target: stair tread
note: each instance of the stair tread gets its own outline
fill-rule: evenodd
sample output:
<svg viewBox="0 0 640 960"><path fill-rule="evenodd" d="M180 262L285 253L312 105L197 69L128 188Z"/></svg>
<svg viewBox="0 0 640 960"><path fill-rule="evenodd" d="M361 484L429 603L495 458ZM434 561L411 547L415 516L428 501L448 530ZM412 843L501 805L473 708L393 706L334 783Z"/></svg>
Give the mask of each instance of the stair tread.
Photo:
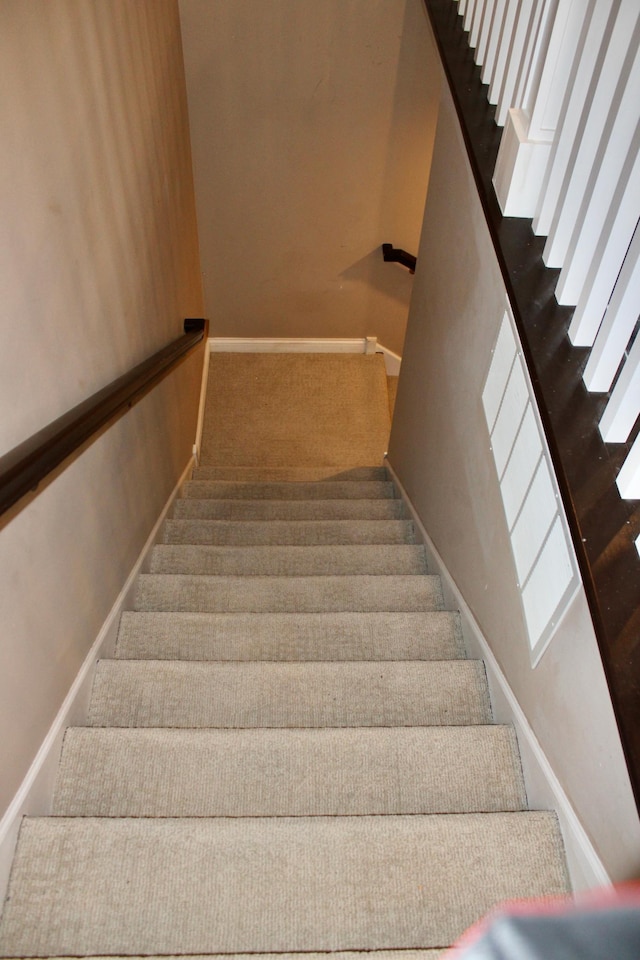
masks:
<svg viewBox="0 0 640 960"><path fill-rule="evenodd" d="M121 617L116 656L122 658L197 660L383 660L452 659L464 657L464 653L458 615L449 611L418 613L367 613L355 612L333 613L193 613L125 612Z"/></svg>
<svg viewBox="0 0 640 960"><path fill-rule="evenodd" d="M150 573L198 574L216 576L290 576L355 575L419 575L427 572L424 546L407 544L359 545L280 545L226 546L181 544L177 545L160 544L153 548L150 564Z"/></svg>
<svg viewBox="0 0 640 960"><path fill-rule="evenodd" d="M451 813L520 810L526 806L514 732L509 726L479 726L469 727L247 730L92 729L79 727L66 731L54 804L55 816L135 817L294 816Z"/></svg>
<svg viewBox="0 0 640 960"><path fill-rule="evenodd" d="M0 924L0 951L7 956L315 951L446 947L496 903L508 899L560 894L568 890L556 817L543 812L504 813L384 817L164 819L43 818L24 821L12 872L10 892Z"/></svg>
<svg viewBox="0 0 640 960"><path fill-rule="evenodd" d="M314 499L349 499L392 498L396 496L392 481L363 480L347 481L332 480L326 481L277 481L265 482L209 480L194 480L183 484L183 497L234 499L293 499L297 500Z"/></svg>
<svg viewBox="0 0 640 960"><path fill-rule="evenodd" d="M275 577L246 577L167 574L145 574L138 577L133 606L137 610L159 610L183 612L299 612L384 611L388 612L438 610L443 608L442 589L439 577L431 575L415 576L370 576L366 575Z"/></svg>
<svg viewBox="0 0 640 960"><path fill-rule="evenodd" d="M147 727L246 727L401 726L491 723L491 714L483 662L462 660L371 663L363 661L339 662L202 662L101 660L97 665L87 723L92 726Z"/></svg>
<svg viewBox="0 0 640 960"><path fill-rule="evenodd" d="M196 519L170 519L165 522L163 538L165 544L189 543L193 544L246 545L295 545L415 543L415 534L412 522L405 520L355 520L234 521Z"/></svg>

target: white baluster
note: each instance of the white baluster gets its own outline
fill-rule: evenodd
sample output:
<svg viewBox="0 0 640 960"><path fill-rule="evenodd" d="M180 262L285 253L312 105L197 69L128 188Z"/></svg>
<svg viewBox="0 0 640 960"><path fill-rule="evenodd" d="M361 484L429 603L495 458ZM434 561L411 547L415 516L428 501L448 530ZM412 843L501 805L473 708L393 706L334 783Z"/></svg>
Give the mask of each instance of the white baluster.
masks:
<svg viewBox="0 0 640 960"><path fill-rule="evenodd" d="M488 94L488 100L493 105L497 105L499 100L504 81L516 23L516 19L520 4L519 0L510 0L506 4L505 10L497 45L497 49L493 74Z"/></svg>
<svg viewBox="0 0 640 960"><path fill-rule="evenodd" d="M507 216L533 217L536 211L555 134L560 106L568 84L584 13L584 0L547 0L536 9L537 28L530 38L528 54L528 66L518 85L520 91L517 108L509 111L501 143L493 182L503 214Z"/></svg>
<svg viewBox="0 0 640 960"><path fill-rule="evenodd" d="M625 362L600 422L599 428L604 440L608 442L626 442L640 412L640 337L637 336Z"/></svg>
<svg viewBox="0 0 640 960"><path fill-rule="evenodd" d="M497 64L497 58L503 27L504 20L506 16L507 0L495 0L495 3L488 34L486 49L483 55L483 68L481 72L481 79L483 83L490 85L493 83Z"/></svg>
<svg viewBox="0 0 640 960"><path fill-rule="evenodd" d="M586 91L593 74L609 18L613 18L612 8L619 5L619 0L590 0L584 6L582 12L582 26L577 32L576 54L567 84L567 93L563 99L557 126L557 131L545 175L538 208L533 221L533 230L538 235L549 235L554 214L562 196L566 173L573 153L577 151L576 138L585 102Z"/></svg>
<svg viewBox="0 0 640 960"><path fill-rule="evenodd" d="M591 346L594 341L636 228L640 211L640 121L639 123L617 186L605 215L602 229L586 274L569 330L569 337L574 345Z"/></svg>
<svg viewBox="0 0 640 960"><path fill-rule="evenodd" d="M476 0L475 8L470 30L469 43L470 47L475 50L477 47L481 24L484 15L486 3L485 0ZM477 59L474 60L477 64Z"/></svg>
<svg viewBox="0 0 640 960"><path fill-rule="evenodd" d="M561 106L566 94L585 14L584 0L561 0L557 4L546 3L540 23L538 40L519 106L529 115L529 137L534 141L553 141L559 124Z"/></svg>
<svg viewBox="0 0 640 960"><path fill-rule="evenodd" d="M636 323L640 312L640 222L637 227L604 317L584 371L583 378L588 389L595 392L605 392L609 390L624 354Z"/></svg>
<svg viewBox="0 0 640 960"><path fill-rule="evenodd" d="M631 38L630 56L626 58L621 70L614 100L593 164L593 169L589 178L556 289L556 299L563 304L577 304L596 262L595 258L605 254L600 238L603 232L608 232L611 219L620 218L631 224L629 231L614 231L608 242L606 252L609 261L616 255L612 248L616 235L620 250L612 282L605 294L601 316L635 227L639 205L640 192L635 191L635 175L633 167L640 148L640 11L637 12L637 28ZM631 202L631 218L628 210L616 209L617 205ZM593 342L580 338L577 342ZM629 188L624 184L629 179Z"/></svg>
<svg viewBox="0 0 640 960"><path fill-rule="evenodd" d="M602 195L603 183L598 181L607 142L625 155L638 117L627 126L637 110L640 98L630 90L625 93L624 89L633 60L638 54L636 30L640 16L637 0L623 0L614 23L608 22L607 28L612 30L604 36L590 84L583 89L581 97L584 105L544 251L543 258L546 266L563 267L569 254L574 255L579 239L591 245L590 256L597 238L591 235L592 224L584 236L583 225L593 189L597 187L597 200ZM574 282L574 271L566 273L556 292L559 302L576 304L580 286ZM618 172L621 165L620 154L611 150L606 154L605 177L611 177L611 169ZM575 268L583 261L583 247Z"/></svg>
<svg viewBox="0 0 640 960"><path fill-rule="evenodd" d="M545 63L549 56L550 30L559 0L534 0L530 21L529 29L525 38L521 66L513 96L511 106L520 109L525 109L525 96L527 92L538 80Z"/></svg>
<svg viewBox="0 0 640 960"><path fill-rule="evenodd" d="M640 499L640 435L636 439L620 471L616 481L620 494L625 499Z"/></svg>
<svg viewBox="0 0 640 960"><path fill-rule="evenodd" d="M504 126L510 108L515 106L515 92L521 75L526 68L526 57L527 39L532 33L536 7L535 0L519 0L509 51L501 87L496 108L496 121L499 125Z"/></svg>
<svg viewBox="0 0 640 960"><path fill-rule="evenodd" d="M485 59L494 17L497 0L485 0L483 16L476 48L475 61L478 66L483 66Z"/></svg>
<svg viewBox="0 0 640 960"><path fill-rule="evenodd" d="M467 0L464 12L463 26L465 31L470 31L472 23L474 13L476 5L479 0Z"/></svg>

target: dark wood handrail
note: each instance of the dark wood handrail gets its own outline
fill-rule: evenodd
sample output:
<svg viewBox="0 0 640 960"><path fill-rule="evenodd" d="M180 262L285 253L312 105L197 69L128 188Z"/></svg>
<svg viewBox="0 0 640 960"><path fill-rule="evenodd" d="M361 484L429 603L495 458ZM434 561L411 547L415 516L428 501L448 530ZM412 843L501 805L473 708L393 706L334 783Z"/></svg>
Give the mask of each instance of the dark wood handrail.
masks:
<svg viewBox="0 0 640 960"><path fill-rule="evenodd" d="M69 457L130 409L197 347L207 335L207 322L202 319L186 319L184 323L184 334L162 349L45 427L0 458L0 515L4 514L24 496L36 490L44 479Z"/></svg>

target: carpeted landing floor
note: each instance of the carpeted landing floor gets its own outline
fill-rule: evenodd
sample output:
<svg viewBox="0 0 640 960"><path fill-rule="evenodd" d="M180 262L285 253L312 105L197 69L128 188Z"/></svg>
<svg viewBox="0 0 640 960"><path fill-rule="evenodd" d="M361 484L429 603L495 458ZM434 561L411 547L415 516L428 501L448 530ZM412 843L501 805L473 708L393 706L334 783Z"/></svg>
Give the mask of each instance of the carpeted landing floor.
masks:
<svg viewBox="0 0 640 960"><path fill-rule="evenodd" d="M390 422L384 365L379 357L216 355L212 357L202 464L183 491L145 573L138 578L133 608L122 616L115 658L98 664L86 724L66 731L51 817L24 819L0 927L0 953L6 957L224 957L233 960L366 960L432 960L498 901L566 892L567 876L556 815L528 809L513 730L493 723L483 663L465 659L457 613L445 610L440 582L429 570L415 531L382 466Z"/></svg>
<svg viewBox="0 0 640 960"><path fill-rule="evenodd" d="M320 478L322 469L336 471L364 465L381 464L387 448L390 420L385 367L382 355L332 354L235 354L215 353L211 355L202 447L201 465L220 468L245 467L252 471L274 471L274 480L282 469L290 476L291 467L300 474L294 479L304 479L304 474L315 470L315 478Z"/></svg>

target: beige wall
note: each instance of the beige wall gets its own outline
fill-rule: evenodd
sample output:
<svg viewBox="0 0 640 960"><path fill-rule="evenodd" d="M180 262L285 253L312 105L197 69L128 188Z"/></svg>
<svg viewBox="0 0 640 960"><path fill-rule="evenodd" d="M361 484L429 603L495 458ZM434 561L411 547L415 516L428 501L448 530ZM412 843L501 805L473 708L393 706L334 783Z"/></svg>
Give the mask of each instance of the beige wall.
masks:
<svg viewBox="0 0 640 960"><path fill-rule="evenodd" d="M428 177L437 106L439 74L421 0L215 0L180 0L192 136L206 306L216 336L263 337L377 337L388 348L401 354L412 279L403 267L382 264L379 246L385 241L416 252Z"/></svg>
<svg viewBox="0 0 640 960"><path fill-rule="evenodd" d="M182 333L183 317L203 315L179 18L176 0L0 0L0 236L3 244L0 260L0 455ZM194 438L202 355L195 354L58 476L33 502L0 528L0 815L16 791L190 455Z"/></svg>
<svg viewBox="0 0 640 960"><path fill-rule="evenodd" d="M423 231L390 446L390 460L459 589L475 617L555 773L609 873L617 881L640 874L640 828L584 593L578 594L536 668L532 670L507 528L480 397L503 313L506 293L471 173L453 104L447 89L441 103Z"/></svg>

